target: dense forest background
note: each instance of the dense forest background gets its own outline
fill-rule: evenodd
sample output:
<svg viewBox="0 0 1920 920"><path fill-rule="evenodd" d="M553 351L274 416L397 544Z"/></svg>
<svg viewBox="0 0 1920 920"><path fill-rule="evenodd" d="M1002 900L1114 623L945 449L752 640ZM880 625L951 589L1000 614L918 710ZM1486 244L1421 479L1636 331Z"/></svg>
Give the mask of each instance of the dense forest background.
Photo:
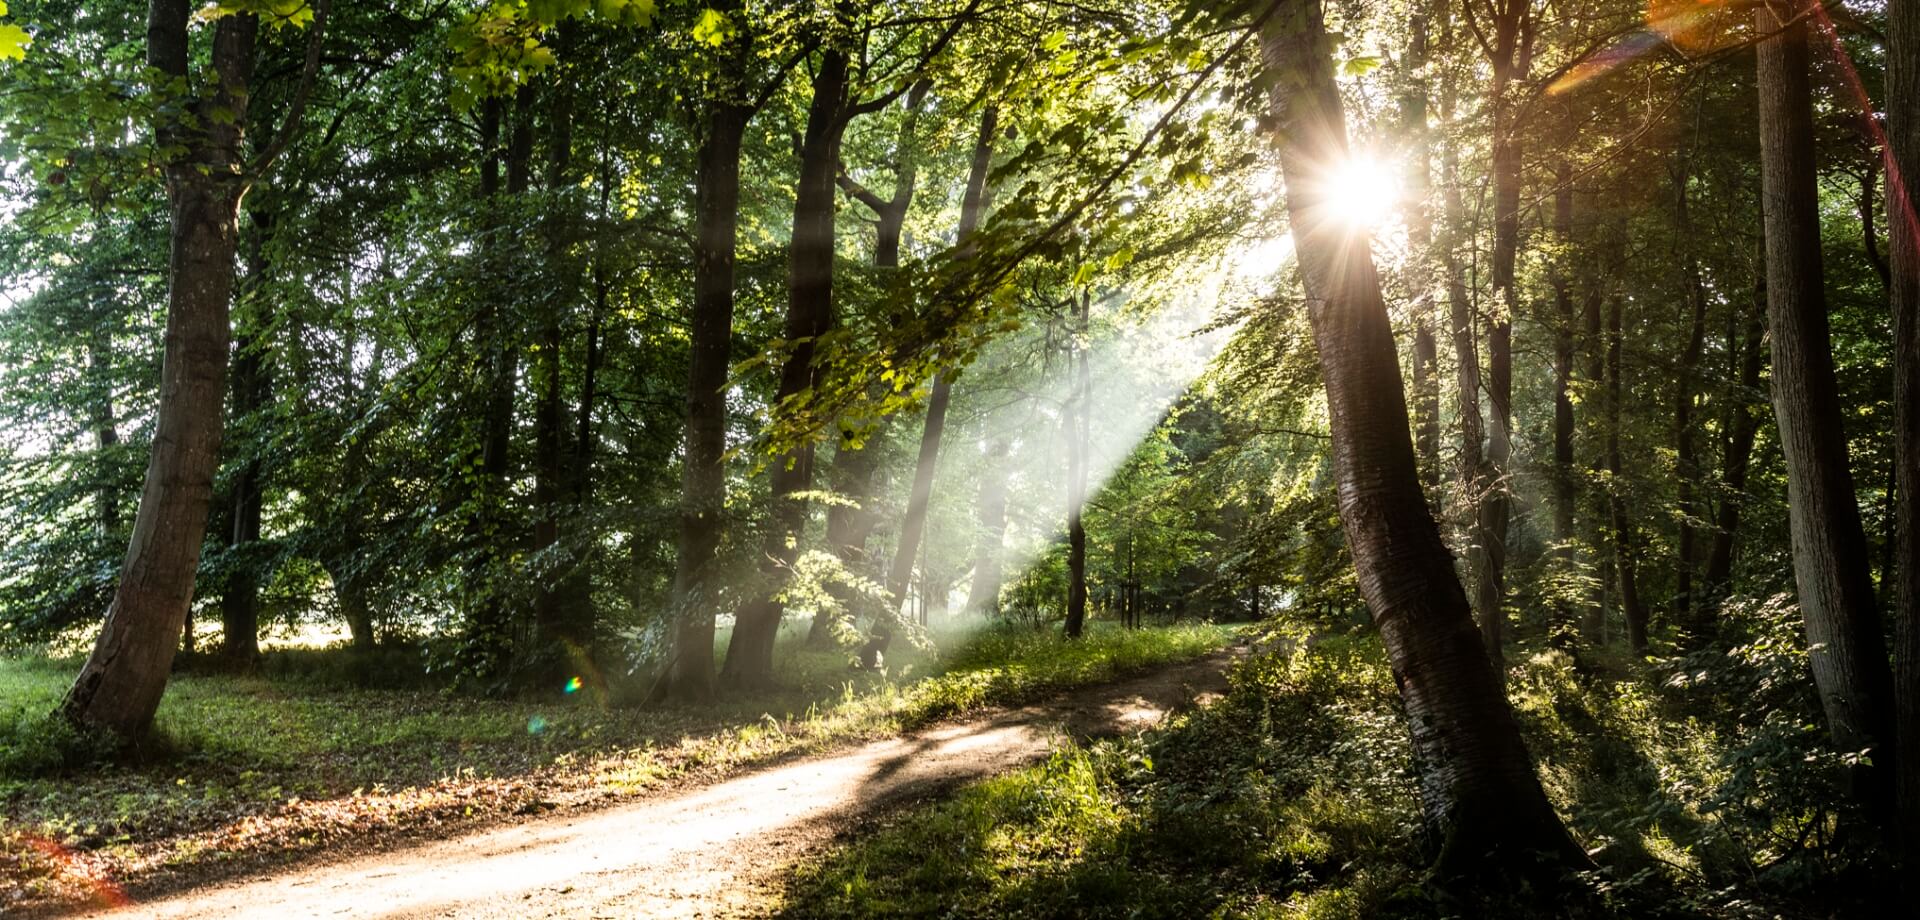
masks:
<svg viewBox="0 0 1920 920"><path fill-rule="evenodd" d="M150 724L171 668L252 670L273 645L332 642L369 660L367 682L417 677L476 696L591 692L626 706L769 690L782 632L872 670L944 624L1012 620L1080 635L1091 621L1287 620L1318 636L1377 630L1409 718L1428 846L1444 871L1474 876L1473 859L1591 869L1531 773L1506 688L1546 661L1684 699L1686 716L1717 727L1711 797L1769 843L1749 845L1745 885L1772 869L1871 900L1890 892L1920 804L1913 528L1920 228L1900 165L1914 161L1920 49L1910 0L1842 4L1488 0L1214 4L932 0L881 4L545 0L483 4L229 0L205 6L18 0L0 11L0 507L0 643L21 652L93 653L62 711L131 738ZM1687 864L1717 886L1739 870Z"/></svg>

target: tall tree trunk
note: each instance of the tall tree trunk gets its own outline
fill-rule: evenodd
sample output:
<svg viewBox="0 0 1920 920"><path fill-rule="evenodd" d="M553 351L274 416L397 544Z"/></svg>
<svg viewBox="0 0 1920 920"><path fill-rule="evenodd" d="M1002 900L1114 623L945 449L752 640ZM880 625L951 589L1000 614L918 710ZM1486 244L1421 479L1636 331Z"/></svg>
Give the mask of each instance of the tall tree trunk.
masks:
<svg viewBox="0 0 1920 920"><path fill-rule="evenodd" d="M1610 506L1603 495L1595 493L1592 535L1599 557L1599 572L1583 625L1582 633L1591 644L1600 645L1606 642L1606 617L1614 575L1614 556L1612 551ZM1606 382L1606 345L1603 336L1602 304L1605 296L1597 283L1585 300L1583 311L1584 344L1586 350L1587 364L1584 376L1586 383L1600 393ZM1595 471L1604 470L1606 463L1605 451L1596 451L1592 458L1590 468Z"/></svg>
<svg viewBox="0 0 1920 920"><path fill-rule="evenodd" d="M1645 655L1648 649L1648 614L1639 597L1637 579L1638 543L1622 493L1623 463L1620 436L1623 396L1622 359L1624 298L1617 294L1610 299L1606 356L1607 419L1607 468L1609 475L1608 503L1611 526L1610 540L1620 591L1620 601L1630 649L1636 657Z"/></svg>
<svg viewBox="0 0 1920 920"><path fill-rule="evenodd" d="M1519 85L1529 70L1532 36L1532 0L1505 0L1496 7L1491 57L1493 86L1492 184L1494 203L1494 244L1491 256L1491 317L1488 325L1485 386L1488 403L1485 475L1479 495L1476 540L1481 549L1481 564L1475 582L1475 601L1483 636L1496 669L1504 675L1505 567L1511 498L1510 467L1511 447L1512 321L1520 306L1515 274L1518 250L1522 152L1517 117Z"/></svg>
<svg viewBox="0 0 1920 920"><path fill-rule="evenodd" d="M973 574L968 591L967 610L977 615L990 616L999 614L999 597L1003 581L1002 565L1007 503L1007 472L1005 465L1011 449L1011 438L1000 434L989 442L976 505L976 524Z"/></svg>
<svg viewBox="0 0 1920 920"><path fill-rule="evenodd" d="M162 148L178 145L183 151L165 166L171 237L168 302L160 394L152 452L121 575L96 644L60 707L66 719L132 739L144 734L157 711L191 603L221 439L229 340L229 307L234 284L238 210L247 185L241 154L257 24L253 15L222 16L214 30L212 94L191 104L192 119L161 114L157 132ZM151 0L147 28L147 64L181 81L189 77L189 3L184 0Z"/></svg>
<svg viewBox="0 0 1920 920"><path fill-rule="evenodd" d="M837 448L827 474L829 486L842 500L828 509L827 540L831 552L849 572L867 567L866 542L877 519L871 490L879 458L866 445L877 444L884 435L889 419L883 419L857 444L848 434ZM905 220L917 189L918 159L916 129L930 81L917 81L908 94L894 149L895 184L891 197L883 199L857 182L842 169L837 181L845 192L871 209L876 217L876 235L873 261L876 270L897 269ZM847 584L836 580L826 588L840 610L823 609L816 612L806 640L811 647L823 647L831 641L831 627L841 613L852 620L859 595Z"/></svg>
<svg viewBox="0 0 1920 920"><path fill-rule="evenodd" d="M1577 496L1574 463L1574 439L1575 417L1571 391L1572 368L1574 355L1574 314L1571 265L1573 197L1571 165L1563 162L1557 170L1554 204L1554 235L1563 252L1555 261L1553 280L1554 306L1554 330L1553 380L1554 396L1553 454L1553 535L1557 555L1570 559Z"/></svg>
<svg viewBox="0 0 1920 920"><path fill-rule="evenodd" d="M1723 446L1722 482L1726 493L1716 513L1715 531L1703 573L1703 606L1709 610L1727 595L1731 587L1731 575L1753 448L1760 424L1760 412L1754 397L1761 392L1761 374L1765 364L1766 285L1764 264L1757 270L1753 305L1746 320L1743 339L1728 342L1728 355L1738 355L1737 381L1729 394L1723 430L1727 432Z"/></svg>
<svg viewBox="0 0 1920 920"><path fill-rule="evenodd" d="M1692 414L1695 407L1698 369L1704 349L1708 304L1708 297L1697 253L1690 241L1685 246L1685 283L1691 317L1688 337L1676 381L1674 429L1676 464L1677 509L1680 517L1676 565L1676 587L1672 610L1673 620L1698 632L1694 578L1698 555L1696 521L1704 516L1695 495L1695 483L1700 474ZM1684 241L1693 239L1688 203L1689 177L1684 165L1677 176L1676 221Z"/></svg>
<svg viewBox="0 0 1920 920"><path fill-rule="evenodd" d="M231 534L230 551L237 553L240 562L230 577L221 601L223 656L233 663L246 666L257 660L261 584L255 560L249 557L249 547L260 540L263 508L263 470L257 443L249 446L249 452L232 484ZM250 421L256 424L271 394L270 371L265 358L261 332L271 326L271 300L261 294L268 268L265 248L274 223L271 213L249 208L252 230L246 257L246 279L242 294L245 308L237 337L232 382L233 412L243 427Z"/></svg>
<svg viewBox="0 0 1920 920"><path fill-rule="evenodd" d="M835 248L835 179L838 171L840 142L846 123L849 62L844 52L831 46L821 55L802 144L789 258L789 303L782 338L790 347L772 403L776 412L796 409L817 382L816 340L833 325L833 264ZM750 689L772 684L773 647L785 609L780 593L797 555L809 508L803 496L812 486L813 444L788 446L771 464L772 519L763 548L762 576L767 584L739 609L720 679L731 687Z"/></svg>
<svg viewBox="0 0 1920 920"><path fill-rule="evenodd" d="M112 350L109 313L104 309L89 335L87 347L87 372L90 378L89 421L93 431L98 482L95 492L95 521L99 536L111 540L120 525L119 497L110 468L111 454L120 442L113 399Z"/></svg>
<svg viewBox="0 0 1920 920"><path fill-rule="evenodd" d="M538 395L535 406L534 517L532 552L536 558L557 552L572 479L566 435L563 369L565 350L565 317L575 309L578 287L573 268L569 265L563 226L551 215L543 221L544 269L550 278L551 292L541 313L533 376ZM566 593L579 562L544 560L534 599L535 653L539 661L536 682L558 687L570 675L596 673L589 658L592 628L589 598ZM548 87L545 189L554 194L566 189L570 181L573 100L571 91L562 81ZM564 58L573 33L570 23L559 30L560 55Z"/></svg>
<svg viewBox="0 0 1920 920"><path fill-rule="evenodd" d="M1333 76L1330 46L1317 0L1291 0L1266 17L1263 57L1273 78L1271 102L1297 260L1326 389L1340 513L1363 592L1379 627L1408 715L1420 778L1422 810L1438 845L1437 864L1441 878L1486 877L1537 867L1534 854L1545 852L1559 865L1584 866L1589 861L1567 833L1541 788L1485 647L1476 634L1469 605L1421 490L1389 320L1364 231L1314 219L1319 175L1338 166L1347 155L1344 117Z"/></svg>
<svg viewBox="0 0 1920 920"><path fill-rule="evenodd" d="M711 698L714 688L715 613L719 594L712 569L722 532L725 497L726 388L734 307L737 214L740 189L740 158L745 129L752 113L746 106L717 100L708 114L699 149L695 191L694 292L676 570L672 591L674 620L673 652L662 689L669 698L698 701Z"/></svg>
<svg viewBox="0 0 1920 920"><path fill-rule="evenodd" d="M1073 379L1071 409L1066 415L1066 437L1068 444L1068 488L1067 492L1069 552L1068 559L1068 602L1064 630L1068 638L1080 638L1084 628L1088 592L1086 574L1086 536L1084 524L1084 510L1090 462L1088 431L1090 424L1091 398L1087 358L1091 293L1083 290L1080 297L1076 318L1076 332L1070 370Z"/></svg>
<svg viewBox="0 0 1920 920"><path fill-rule="evenodd" d="M1871 816L1889 817L1893 776L1891 678L1852 479L1831 350L1820 243L1807 32L1802 5L1758 7L1755 28L1769 37L1757 47L1760 140L1766 246L1768 310L1772 352L1772 398L1788 474L1789 520L1796 581L1814 675L1831 736L1840 751L1869 751L1873 761L1854 770L1854 790Z"/></svg>
<svg viewBox="0 0 1920 920"><path fill-rule="evenodd" d="M1906 879L1920 878L1920 199L1913 187L1920 174L1920 5L1914 0L1889 0L1888 9L1887 99L1888 131L1886 202L1890 256L1890 298L1894 328L1895 420L1898 565L1894 595L1898 616L1894 662L1898 732L1900 737L1898 795Z"/></svg>
<svg viewBox="0 0 1920 920"><path fill-rule="evenodd" d="M1412 371L1415 407L1415 443L1428 492L1436 490L1440 482L1439 443L1440 419L1437 349L1434 327L1436 308L1431 277L1435 262L1432 257L1433 223L1427 200L1431 184L1431 140L1427 125L1429 88L1425 73L1428 60L1428 32L1425 12L1416 8L1411 14L1408 48L1403 62L1408 74L1401 101L1401 119L1410 145L1407 226L1409 247L1416 260L1416 288L1419 292L1414 305L1414 338Z"/></svg>
<svg viewBox="0 0 1920 920"><path fill-rule="evenodd" d="M923 536L956 369L946 369L935 374L909 498L887 583L887 600L896 614L904 598ZM983 215L987 192L986 183L991 163L993 139L997 129L998 109L990 105L983 110L964 195L956 240L959 257L966 258L971 250L971 239ZM878 666L892 635L890 614L875 624L873 634L863 651L862 663L869 668Z"/></svg>

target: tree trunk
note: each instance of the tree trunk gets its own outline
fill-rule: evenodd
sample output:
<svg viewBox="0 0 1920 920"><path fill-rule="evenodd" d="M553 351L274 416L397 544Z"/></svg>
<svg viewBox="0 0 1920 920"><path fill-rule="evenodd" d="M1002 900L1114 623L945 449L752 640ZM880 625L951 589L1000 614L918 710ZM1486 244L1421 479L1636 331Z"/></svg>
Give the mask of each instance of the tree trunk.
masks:
<svg viewBox="0 0 1920 920"><path fill-rule="evenodd" d="M828 509L827 540L830 549L849 571L866 568L866 541L877 521L876 509L869 507L878 457L866 448L883 437L889 419L881 419L857 446L846 438L837 449L827 475L829 486L843 500ZM855 182L842 170L837 181L849 195L869 207L876 214L876 235L873 264L877 270L897 269L905 219L916 191L918 158L916 134L918 118L931 83L922 79L910 91L894 149L895 184L891 198L884 199ZM810 647L822 647L829 644L836 611L825 609L816 612L806 640ZM848 620L855 618L858 595L849 585L837 581L827 586L828 592Z"/></svg>
<svg viewBox="0 0 1920 920"><path fill-rule="evenodd" d="M1832 357L1823 282L1806 24L1798 5L1756 9L1756 29L1772 36L1758 44L1757 59L1769 322L1772 348L1772 398L1788 474L1789 519L1796 580L1813 673L1833 740L1842 752L1869 751L1873 761L1854 770L1854 791L1870 815L1888 819L1893 776L1891 680L1850 468Z"/></svg>
<svg viewBox="0 0 1920 920"><path fill-rule="evenodd" d="M1766 275L1763 264L1756 274L1755 295L1742 340L1728 342L1728 355L1738 355L1737 383L1728 396L1727 416L1722 425L1727 433L1723 447L1722 480L1726 494L1716 514L1715 531L1703 573L1703 606L1709 609L1725 597L1731 588L1731 572L1752 453L1761 419L1754 397L1761 392L1761 373L1765 365Z"/></svg>
<svg viewBox="0 0 1920 920"><path fill-rule="evenodd" d="M1696 396L1698 368L1704 349L1708 303L1708 297L1697 254L1690 242L1685 247L1685 282L1691 317L1689 335L1676 380L1674 431L1676 454L1676 494L1679 517L1675 594L1671 613L1676 623L1684 624L1697 631L1694 577L1698 554L1696 521L1703 516L1696 499L1694 484L1700 473L1692 418ZM1693 239L1688 203L1688 176L1683 167L1677 178L1676 221L1684 241Z"/></svg>
<svg viewBox="0 0 1920 920"><path fill-rule="evenodd" d="M1920 7L1915 0L1889 0L1888 9L1887 97L1888 149L1886 200L1894 338L1897 550L1898 565L1894 595L1898 615L1894 663L1899 750L1898 796L1906 879L1920 878L1920 215L1913 184L1920 171Z"/></svg>
<svg viewBox="0 0 1920 920"><path fill-rule="evenodd" d="M1608 317L1608 337L1606 355L1607 420L1607 469L1609 473L1608 503L1611 526L1610 539L1620 592L1620 601L1630 649L1635 656L1644 656L1648 649L1648 614L1638 595L1637 574L1638 544L1621 491L1623 468L1620 434L1623 399L1622 360L1624 298L1616 294L1611 299Z"/></svg>
<svg viewBox="0 0 1920 920"><path fill-rule="evenodd" d="M258 657L260 577L248 548L260 540L263 508L263 466L258 457L259 444L248 445L250 456L244 462L232 485L232 526L230 548L240 561L229 579L221 601L223 656L235 665L250 666ZM249 209L253 232L248 249L243 301L249 312L243 315L235 351L232 386L232 407L238 424L260 423L258 416L271 396L271 381L260 333L271 327L271 302L259 293L267 272L265 246L274 221L269 213Z"/></svg>
<svg viewBox="0 0 1920 920"><path fill-rule="evenodd" d="M1082 636L1086 617L1087 591L1086 568L1086 538L1083 513L1086 500L1089 460L1088 432L1091 398L1088 370L1088 351L1090 292L1082 290L1076 318L1077 332L1072 359L1073 386L1072 407L1066 416L1066 437L1068 444L1068 532L1069 544L1068 567L1069 576L1067 612L1064 629L1068 639Z"/></svg>
<svg viewBox="0 0 1920 920"><path fill-rule="evenodd" d="M221 17L214 34L212 95L193 103L193 120L161 121L157 134L162 147L179 145L184 151L165 167L171 236L168 302L160 393L152 451L122 573L96 644L60 707L65 718L130 740L145 734L158 708L191 603L221 439L229 340L229 307L234 283L238 209L247 185L240 156L258 20L250 14ZM153 0L148 9L148 65L183 81L189 75L189 4L184 0ZM214 109L233 113L234 118L211 118Z"/></svg>
<svg viewBox="0 0 1920 920"><path fill-rule="evenodd" d="M801 149L789 262L789 303L782 338L790 347L772 403L775 412L793 410L807 398L817 380L815 357L818 339L833 325L833 264L835 248L835 179L838 168L840 140L845 129L849 63L844 52L830 46L821 56ZM739 609L721 675L722 683L740 689L763 688L772 683L773 647L785 609L779 594L796 558L808 511L804 495L812 487L813 445L805 442L787 448L771 462L772 519L763 548L763 589Z"/></svg>
<svg viewBox="0 0 1920 920"><path fill-rule="evenodd" d="M89 336L87 348L87 372L90 378L89 422L93 430L96 456L95 524L102 539L112 539L120 525L119 498L111 470L111 453L120 443L113 400L112 345L109 329L110 315L103 310Z"/></svg>
<svg viewBox="0 0 1920 920"><path fill-rule="evenodd" d="M1531 35L1531 0L1509 0L1496 18L1492 53L1493 135L1491 139L1492 181L1494 204L1494 245L1491 257L1491 317L1488 325L1485 387L1488 400L1485 475L1479 492L1476 540L1481 549L1481 564L1475 580L1475 608L1480 616L1481 631L1496 670L1504 677L1505 568L1511 499L1510 466L1511 449L1512 325L1520 304L1516 282L1521 182L1521 148L1515 111L1518 81L1525 79L1529 66Z"/></svg>
<svg viewBox="0 0 1920 920"><path fill-rule="evenodd" d="M1003 580L1002 564L1007 504L1007 472L1005 466L1011 447L1010 438L1001 434L989 443L976 506L976 526L973 575L968 591L967 610L978 615L991 616L1000 613L999 598Z"/></svg>
<svg viewBox="0 0 1920 920"><path fill-rule="evenodd" d="M903 600L923 536L956 368L935 373L911 490L886 588L892 611L876 623L872 635L862 653L862 664L869 668L878 667L892 636L891 621ZM965 256L985 208L986 188L998 115L997 107L984 108L970 167L956 238L961 256Z"/></svg>
<svg viewBox="0 0 1920 920"><path fill-rule="evenodd" d="M534 357L534 383L538 390L534 421L535 432L533 553L536 559L559 551L561 527L574 478L566 436L563 372L565 349L565 317L576 307L577 279L568 263L563 228L552 217L544 221L544 268L551 276L552 293L541 311L539 348ZM539 560L540 577L534 599L534 622L538 668L535 685L560 686L571 675L596 673L589 656L592 636L592 612L588 597L567 593L579 561ZM545 189L555 193L566 188L570 180L573 99L570 89L562 82L549 87ZM559 30L560 55L564 57L573 32L570 23Z"/></svg>
<svg viewBox="0 0 1920 920"><path fill-rule="evenodd" d="M1571 266L1573 194L1571 165L1562 162L1557 171L1554 206L1554 236L1564 252L1556 260L1553 281L1554 303L1554 330L1553 381L1555 409L1553 431L1553 535L1556 555L1570 559L1574 532L1576 489L1574 443L1575 416L1571 393L1575 317L1573 304Z"/></svg>
<svg viewBox="0 0 1920 920"><path fill-rule="evenodd" d="M1429 89L1424 72L1428 59L1427 18L1417 9L1411 15L1408 49L1403 63L1409 76L1401 101L1402 125L1413 151L1409 167L1407 226L1409 247L1416 261L1417 296L1414 307L1413 385L1415 404L1415 442L1429 496L1439 487L1441 470L1439 460L1440 400L1437 373L1437 345L1434 329L1435 304L1431 292L1433 224L1426 200L1430 189L1431 143L1427 126Z"/></svg>
<svg viewBox="0 0 1920 920"><path fill-rule="evenodd" d="M1439 877L1490 879L1510 872L1556 876L1560 866L1588 866L1586 856L1568 835L1540 786L1440 534L1421 491L1388 315L1364 232L1333 222L1316 223L1318 176L1347 156L1344 120L1318 1L1294 0L1268 16L1263 43L1264 60L1274 76L1272 106L1296 256L1325 383L1341 516L1363 592L1378 625L1406 707L1420 776L1422 809L1434 837ZM1547 853L1553 866L1542 874L1535 853Z"/></svg>
<svg viewBox="0 0 1920 920"><path fill-rule="evenodd" d="M752 113L747 107L724 101L713 102L699 150L695 192L694 287L676 571L672 590L674 633L673 650L662 690L671 699L699 701L712 697L714 686L715 611L718 598L712 568L722 533L726 486L725 481L726 392L734 305L737 215L740 187L739 167L744 131Z"/></svg>

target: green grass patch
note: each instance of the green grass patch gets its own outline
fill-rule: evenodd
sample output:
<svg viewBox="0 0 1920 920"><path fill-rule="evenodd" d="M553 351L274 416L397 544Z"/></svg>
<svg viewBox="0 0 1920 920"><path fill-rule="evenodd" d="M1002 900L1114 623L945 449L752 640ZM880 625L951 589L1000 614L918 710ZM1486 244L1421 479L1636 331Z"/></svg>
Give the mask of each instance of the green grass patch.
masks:
<svg viewBox="0 0 1920 920"><path fill-rule="evenodd" d="M933 646L891 654L889 673L852 671L846 651L804 649L792 635L776 653L780 692L698 707L639 709L599 705L584 693L512 700L482 699L433 690L355 688L348 671L302 651L294 661L269 657L257 675L180 673L171 683L156 722L156 741L139 757L114 756L50 716L79 662L32 658L0 659L0 866L30 876L29 837L101 855L125 878L162 866L182 868L240 852L310 849L336 836L457 819L466 820L644 791L695 773L711 775L775 757L900 731L989 706L1022 704L1062 690L1204 655L1230 642L1235 630L1206 624L1125 631L1103 624L1078 643L1017 627L935 636Z"/></svg>

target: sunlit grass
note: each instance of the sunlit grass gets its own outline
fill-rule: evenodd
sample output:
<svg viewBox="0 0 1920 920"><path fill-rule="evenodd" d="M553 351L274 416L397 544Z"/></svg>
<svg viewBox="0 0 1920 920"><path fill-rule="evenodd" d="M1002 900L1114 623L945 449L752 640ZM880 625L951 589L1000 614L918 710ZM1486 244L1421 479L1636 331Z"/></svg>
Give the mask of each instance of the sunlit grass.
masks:
<svg viewBox="0 0 1920 920"><path fill-rule="evenodd" d="M106 759L47 734L60 729L47 715L64 691L77 661L0 658L0 874L48 896L59 884L27 851L28 836L99 854L121 878L248 855L309 851L343 835L396 831L578 804L665 787L698 776L715 776L776 757L882 736L987 707L1025 703L1058 691L1205 654L1229 642L1233 628L1193 625L1126 631L1098 623L1081 642L1065 642L1054 632L1001 628L934 636L947 652L901 649L887 674L852 671L845 650L804 650L792 635L776 655L781 692L706 706L649 710L601 707L581 693L533 700L482 699L429 690L358 690L316 676L312 657L264 668L268 676L177 674L157 717L158 743L139 760Z"/></svg>

